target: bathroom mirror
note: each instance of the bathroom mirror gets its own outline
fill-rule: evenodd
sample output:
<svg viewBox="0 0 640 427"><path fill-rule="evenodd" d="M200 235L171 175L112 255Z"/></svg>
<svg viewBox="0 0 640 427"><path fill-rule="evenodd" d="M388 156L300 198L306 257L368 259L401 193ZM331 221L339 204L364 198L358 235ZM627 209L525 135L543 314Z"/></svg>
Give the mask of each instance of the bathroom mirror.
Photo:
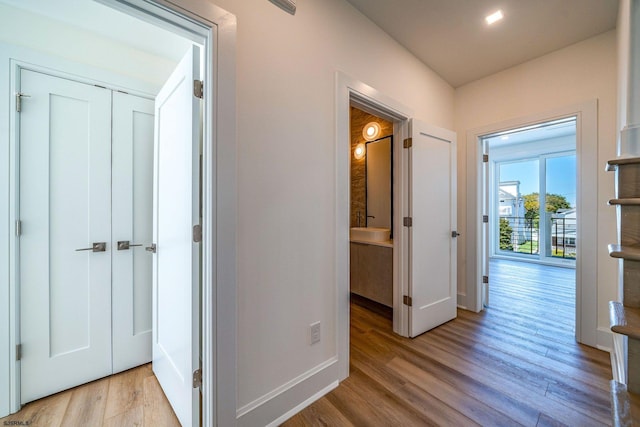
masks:
<svg viewBox="0 0 640 427"><path fill-rule="evenodd" d="M393 186L392 166L393 162L393 137L389 136L373 141L367 142L366 149L366 164L365 168L366 184L366 227L385 227L390 228L393 233L392 223L393 219L393 196L392 192Z"/></svg>

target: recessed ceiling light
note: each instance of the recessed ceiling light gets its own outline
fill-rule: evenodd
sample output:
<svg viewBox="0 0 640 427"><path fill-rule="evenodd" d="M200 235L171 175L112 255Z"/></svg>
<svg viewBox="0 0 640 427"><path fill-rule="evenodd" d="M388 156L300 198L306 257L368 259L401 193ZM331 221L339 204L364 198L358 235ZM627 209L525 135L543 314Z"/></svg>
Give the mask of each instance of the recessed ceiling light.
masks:
<svg viewBox="0 0 640 427"><path fill-rule="evenodd" d="M485 17L485 19L488 25L491 25L498 21L499 21L504 18L503 11L499 10Z"/></svg>

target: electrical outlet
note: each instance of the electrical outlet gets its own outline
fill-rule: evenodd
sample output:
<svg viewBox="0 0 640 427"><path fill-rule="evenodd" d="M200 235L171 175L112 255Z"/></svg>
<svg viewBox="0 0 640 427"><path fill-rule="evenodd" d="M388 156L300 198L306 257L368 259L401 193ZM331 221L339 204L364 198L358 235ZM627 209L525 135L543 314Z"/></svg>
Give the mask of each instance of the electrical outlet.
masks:
<svg viewBox="0 0 640 427"><path fill-rule="evenodd" d="M314 323L310 324L310 341L311 345L318 343L321 339L321 325L319 321Z"/></svg>

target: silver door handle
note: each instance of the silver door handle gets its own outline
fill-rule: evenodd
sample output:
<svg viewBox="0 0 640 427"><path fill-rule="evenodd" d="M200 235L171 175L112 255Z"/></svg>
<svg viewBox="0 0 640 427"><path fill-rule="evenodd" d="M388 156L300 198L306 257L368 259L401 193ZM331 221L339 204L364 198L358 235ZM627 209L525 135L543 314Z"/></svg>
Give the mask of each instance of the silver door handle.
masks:
<svg viewBox="0 0 640 427"><path fill-rule="evenodd" d="M86 248L76 249L76 251L84 251L101 252L105 252L106 250L106 242L93 242L92 247Z"/></svg>
<svg viewBox="0 0 640 427"><path fill-rule="evenodd" d="M141 244L133 244L129 242L131 241L118 241L117 244L117 249L118 251L123 250L127 250L131 248L129 247L135 247L144 246Z"/></svg>

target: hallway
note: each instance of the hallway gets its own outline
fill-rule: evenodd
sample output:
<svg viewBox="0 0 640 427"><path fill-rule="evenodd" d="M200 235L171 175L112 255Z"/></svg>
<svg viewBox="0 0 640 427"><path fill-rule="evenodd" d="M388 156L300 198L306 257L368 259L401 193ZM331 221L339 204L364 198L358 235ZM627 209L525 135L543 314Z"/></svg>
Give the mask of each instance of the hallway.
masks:
<svg viewBox="0 0 640 427"><path fill-rule="evenodd" d="M472 425L515 425L538 426L560 425L599 426L611 424L609 396L610 362L608 353L575 343L573 336L573 270L526 264L515 270L512 262L492 261L491 308L478 314L458 309L458 318L414 339L401 338L393 333L390 320L352 302L350 377L336 389L286 422L287 427L297 426ZM518 292L518 298L506 294L508 289Z"/></svg>

